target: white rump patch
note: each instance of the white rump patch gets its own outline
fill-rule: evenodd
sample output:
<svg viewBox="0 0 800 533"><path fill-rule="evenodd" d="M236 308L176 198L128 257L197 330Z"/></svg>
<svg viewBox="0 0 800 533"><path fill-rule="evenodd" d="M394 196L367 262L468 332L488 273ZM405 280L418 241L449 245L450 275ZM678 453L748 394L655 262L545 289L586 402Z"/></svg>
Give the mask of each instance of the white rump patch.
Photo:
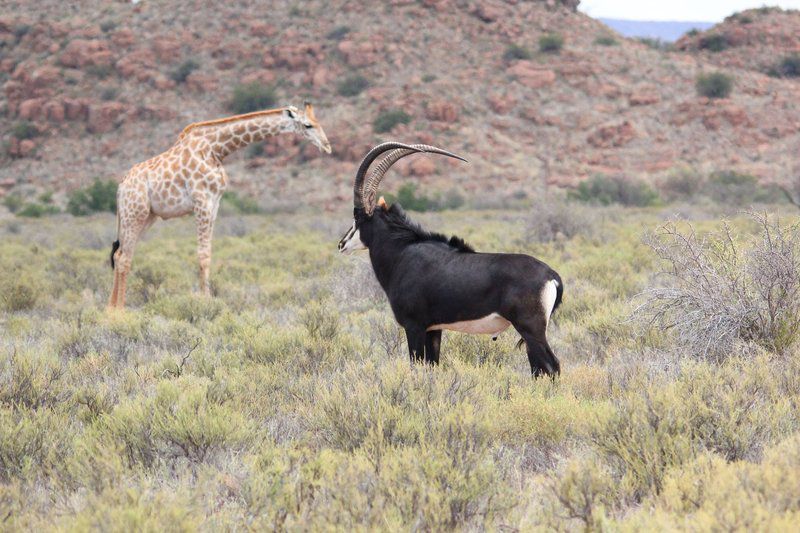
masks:
<svg viewBox="0 0 800 533"><path fill-rule="evenodd" d="M463 321L447 324L441 324L430 326L427 331L442 330L447 330L473 334L489 334L496 337L508 328L512 324L507 320L495 312L482 318L468 321Z"/></svg>
<svg viewBox="0 0 800 533"><path fill-rule="evenodd" d="M549 319L553 310L557 296L558 281L553 279L545 283L541 294L542 304L544 313L546 320L546 325L549 324Z"/></svg>

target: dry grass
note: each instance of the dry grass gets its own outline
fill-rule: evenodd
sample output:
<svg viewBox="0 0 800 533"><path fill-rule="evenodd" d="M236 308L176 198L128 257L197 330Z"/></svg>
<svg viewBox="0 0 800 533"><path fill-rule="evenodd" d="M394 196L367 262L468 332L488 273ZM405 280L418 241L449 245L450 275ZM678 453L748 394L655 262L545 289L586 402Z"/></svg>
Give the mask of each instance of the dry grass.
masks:
<svg viewBox="0 0 800 533"><path fill-rule="evenodd" d="M138 251L131 286L131 310L113 317L103 312L111 277L106 262L114 226L112 217L44 219L28 223L0 222L0 286L18 288L5 294L0 319L0 524L11 530L85 530L378 529L470 530L499 529L782 529L798 520L797 491L800 353L792 346L733 344L723 361L699 359L691 347L675 346L672 334L657 330L642 336L629 320L630 299L647 288L660 263L639 236L659 223L658 211L584 208L603 238L587 238L582 231L546 243L525 236L528 211L446 212L421 216L432 228L459 233L480 249L532 253L558 268L568 289L550 335L564 372L557 381L531 379L524 354L514 349L515 335L508 333L497 340L446 333L440 368L410 367L399 331L363 257L347 258L335 254L336 235L344 226L319 215L226 217L221 220L213 267L214 299L194 296L193 231L190 220L156 226ZM737 218L729 231L749 250L772 250L757 239L765 227ZM703 230L720 230L718 221L697 222Z"/></svg>

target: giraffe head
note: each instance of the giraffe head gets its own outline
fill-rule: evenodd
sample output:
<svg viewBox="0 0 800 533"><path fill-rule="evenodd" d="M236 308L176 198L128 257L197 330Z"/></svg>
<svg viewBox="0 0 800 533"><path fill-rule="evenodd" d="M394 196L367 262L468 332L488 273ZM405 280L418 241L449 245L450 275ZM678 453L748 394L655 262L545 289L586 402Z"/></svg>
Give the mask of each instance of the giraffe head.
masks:
<svg viewBox="0 0 800 533"><path fill-rule="evenodd" d="M304 111L299 110L293 106L287 107L284 112L291 122L292 126L297 133L310 141L322 151L331 154L331 146L320 124L316 119L312 104L306 101Z"/></svg>

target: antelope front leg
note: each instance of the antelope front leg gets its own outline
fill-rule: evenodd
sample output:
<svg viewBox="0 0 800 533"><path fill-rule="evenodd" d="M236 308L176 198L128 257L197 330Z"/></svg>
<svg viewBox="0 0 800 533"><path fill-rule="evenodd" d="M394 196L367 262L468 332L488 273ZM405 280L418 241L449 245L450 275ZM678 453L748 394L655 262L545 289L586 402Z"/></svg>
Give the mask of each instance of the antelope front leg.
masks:
<svg viewBox="0 0 800 533"><path fill-rule="evenodd" d="M214 210L208 206L204 206L199 209L196 204L195 211L197 229L198 247L197 251L199 266L199 277L200 291L207 296L211 296L209 280L212 251L212 241L214 218Z"/></svg>

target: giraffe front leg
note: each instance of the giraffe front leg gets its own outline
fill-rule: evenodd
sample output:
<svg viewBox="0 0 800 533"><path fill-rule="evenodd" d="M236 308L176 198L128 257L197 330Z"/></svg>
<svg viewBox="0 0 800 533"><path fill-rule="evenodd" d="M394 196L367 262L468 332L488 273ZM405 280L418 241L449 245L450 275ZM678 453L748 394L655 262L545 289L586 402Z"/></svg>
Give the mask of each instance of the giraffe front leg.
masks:
<svg viewBox="0 0 800 533"><path fill-rule="evenodd" d="M197 227L198 248L197 251L199 267L199 275L200 291L206 296L211 296L210 283L209 284L212 249L212 241L214 218L214 214L212 209L206 209L198 210L196 207L195 212Z"/></svg>

